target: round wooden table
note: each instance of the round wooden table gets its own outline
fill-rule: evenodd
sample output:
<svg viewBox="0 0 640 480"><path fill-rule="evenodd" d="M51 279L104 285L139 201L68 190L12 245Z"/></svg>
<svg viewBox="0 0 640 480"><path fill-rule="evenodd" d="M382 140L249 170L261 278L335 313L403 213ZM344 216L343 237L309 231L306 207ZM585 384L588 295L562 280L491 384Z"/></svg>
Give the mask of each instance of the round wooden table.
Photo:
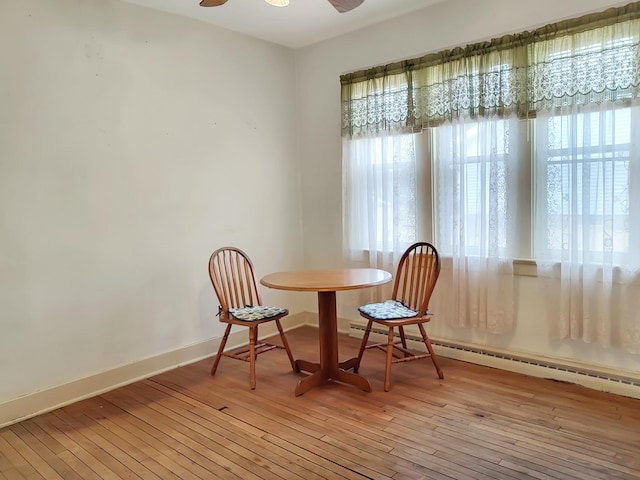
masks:
<svg viewBox="0 0 640 480"><path fill-rule="evenodd" d="M341 362L338 359L337 316L336 309L336 291L359 289L387 283L393 278L390 273L380 269L364 268L350 268L346 269L305 271L279 272L270 274L261 279L261 285L275 289L307 292L311 291L318 292L320 364L298 359L295 362L297 369L313 374L299 381L294 394L298 396L317 386L325 384L331 380L353 385L370 393L371 387L367 379L359 375L345 371L354 367L357 357Z"/></svg>

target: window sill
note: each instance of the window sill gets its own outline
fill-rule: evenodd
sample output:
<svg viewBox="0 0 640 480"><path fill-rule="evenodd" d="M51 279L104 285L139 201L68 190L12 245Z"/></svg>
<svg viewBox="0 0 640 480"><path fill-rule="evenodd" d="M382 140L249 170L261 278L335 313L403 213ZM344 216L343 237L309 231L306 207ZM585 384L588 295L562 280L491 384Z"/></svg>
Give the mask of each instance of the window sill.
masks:
<svg viewBox="0 0 640 480"><path fill-rule="evenodd" d="M537 264L534 260L514 259L513 263L514 269L514 274L519 276L538 277Z"/></svg>
<svg viewBox="0 0 640 480"><path fill-rule="evenodd" d="M514 276L532 277L538 277L537 264L535 260L523 259L514 259L513 262ZM451 263L451 257L445 256L440 256L444 268L450 267Z"/></svg>

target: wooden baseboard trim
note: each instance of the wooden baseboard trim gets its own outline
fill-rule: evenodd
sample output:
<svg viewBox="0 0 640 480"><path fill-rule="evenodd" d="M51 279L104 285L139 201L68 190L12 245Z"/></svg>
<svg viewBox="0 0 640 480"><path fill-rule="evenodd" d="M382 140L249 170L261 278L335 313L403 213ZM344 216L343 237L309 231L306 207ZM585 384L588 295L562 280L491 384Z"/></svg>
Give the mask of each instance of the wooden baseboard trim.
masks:
<svg viewBox="0 0 640 480"><path fill-rule="evenodd" d="M214 356L222 339L218 337L112 369L44 390L25 395L0 404L0 428L62 407L70 404L158 374L182 366L210 357ZM290 315L281 321L285 331L307 324L310 318L307 312ZM230 335L226 350L231 350L248 344L248 336L246 331L241 330ZM267 324L262 327L260 338L268 338L278 333L275 325Z"/></svg>
<svg viewBox="0 0 640 480"><path fill-rule="evenodd" d="M604 367L599 365L571 362L566 359L538 356L527 353L493 349L485 346L459 343L431 337L431 341L436 352L440 356L526 375L576 384L592 389L634 398L640 399L640 376L637 372L619 371ZM351 323L349 335L361 339L367 323L355 321ZM417 335L407 334L407 339L414 350L427 350ZM387 342L387 334L385 330L373 329L370 336L371 341L382 342Z"/></svg>

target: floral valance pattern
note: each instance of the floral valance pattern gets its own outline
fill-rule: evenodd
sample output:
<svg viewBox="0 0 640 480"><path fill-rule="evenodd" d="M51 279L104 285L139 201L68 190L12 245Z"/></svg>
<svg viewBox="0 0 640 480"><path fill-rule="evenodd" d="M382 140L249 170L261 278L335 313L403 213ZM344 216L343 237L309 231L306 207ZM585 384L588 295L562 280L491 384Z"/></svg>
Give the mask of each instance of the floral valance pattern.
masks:
<svg viewBox="0 0 640 480"><path fill-rule="evenodd" d="M399 132L411 131L413 126L410 119L409 106L412 102L410 98L411 80L411 72L409 70L398 75L387 74L360 82L348 83L342 87L343 124L350 124L349 128L355 135L393 131ZM345 102L344 98L350 99Z"/></svg>
<svg viewBox="0 0 640 480"><path fill-rule="evenodd" d="M625 6L546 26L533 32L526 32L401 62L341 76L342 92L342 136L372 135L381 132L411 132L438 125L452 119L518 115L522 118L533 116L539 111L560 106L627 100L640 97L640 1Z"/></svg>
<svg viewBox="0 0 640 480"><path fill-rule="evenodd" d="M526 109L526 90L524 86L526 78L526 69L517 66L517 56L522 55L522 49L518 48L453 60L441 65L431 66L414 73L412 89L413 95L413 108L411 112L417 129L422 129L437 125L445 121L460 118L490 117L495 115L508 116L513 113L524 114Z"/></svg>
<svg viewBox="0 0 640 480"><path fill-rule="evenodd" d="M640 94L640 20L634 20L582 33L531 44L528 48L528 81L526 86L528 91L530 111L546 110L559 106L580 105L638 98Z"/></svg>

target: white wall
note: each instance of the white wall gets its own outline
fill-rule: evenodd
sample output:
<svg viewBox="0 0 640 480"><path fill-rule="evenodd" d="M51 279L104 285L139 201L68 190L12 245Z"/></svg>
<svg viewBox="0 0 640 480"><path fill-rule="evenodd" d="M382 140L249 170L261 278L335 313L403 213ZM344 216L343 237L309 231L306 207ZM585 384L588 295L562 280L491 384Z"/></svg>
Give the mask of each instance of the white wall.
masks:
<svg viewBox="0 0 640 480"><path fill-rule="evenodd" d="M341 152L339 99L340 95L339 75L366 68L445 49L535 28L552 22L627 3L607 0L541 0L537 1L513 0L449 0L403 17L335 39L296 51L298 86L300 157L303 167L303 252L308 268L339 264L341 256ZM640 372L640 358L615 349L606 349L578 342L550 340L549 327L540 320L539 311L543 301L535 277L517 277L517 317L515 331L506 335L486 335L467 329L454 330L436 318L430 327L431 335L439 338L492 346L498 348L551 356ZM339 314L346 319L340 326L348 328L348 319L359 319L355 308L362 295L344 292L338 295ZM316 308L310 301L307 307L311 311Z"/></svg>
<svg viewBox="0 0 640 480"><path fill-rule="evenodd" d="M0 318L0 403L220 336L223 328L214 317L217 305L207 272L207 261L214 248L232 243L249 252L260 275L298 265L301 252L300 196L295 133L294 56L291 50L191 20L110 0L33 0L0 2ZM264 299L275 304L286 296L263 288ZM293 311L299 311L298 297L292 294L285 304Z"/></svg>

